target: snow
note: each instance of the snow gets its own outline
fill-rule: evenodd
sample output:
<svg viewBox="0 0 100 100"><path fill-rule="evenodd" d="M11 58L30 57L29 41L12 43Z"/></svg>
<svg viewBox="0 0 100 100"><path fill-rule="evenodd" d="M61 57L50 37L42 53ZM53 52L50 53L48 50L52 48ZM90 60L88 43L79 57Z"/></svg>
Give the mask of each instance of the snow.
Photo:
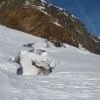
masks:
<svg viewBox="0 0 100 100"><path fill-rule="evenodd" d="M14 61L17 62L19 62L18 60L20 59L20 64L22 68L23 73L21 74L24 75L38 75L39 71L39 68L36 68L36 66L32 65L33 60L36 64L39 64L39 66L43 66L43 68L45 68L49 69L49 67L54 69L54 68L57 64L55 59L50 58L47 54L47 52L43 52L40 56L40 53L39 55L33 52L20 51L17 56L16 56ZM48 65L50 66L47 66Z"/></svg>
<svg viewBox="0 0 100 100"><path fill-rule="evenodd" d="M40 38L18 31L7 28L3 26L0 26L0 99L3 100L100 100L100 55L93 54L83 49L81 49L82 47L80 44L80 49L74 47L64 43L64 47L58 48L54 47L50 42L49 46L46 46L47 42L48 41L44 42L46 40L41 38ZM51 67L52 66L56 65L53 70L52 73L47 76L36 76L38 68L33 67L31 63L30 65L30 60L32 57L32 60L38 60L36 61L42 65L45 63L41 62L43 63L38 62L39 61L45 61L49 63ZM16 63L17 62L12 62L13 58L17 56L19 51L20 52L19 54L22 59L21 61L22 65L27 68L24 71L26 75L17 75L17 69L20 68L20 64ZM33 47L35 46L35 51L33 50L33 52L29 52L34 48L31 47L26 47L22 45L27 44L29 43L33 43ZM42 52L39 56L36 50L39 50L37 49L44 50L46 54L42 54Z"/></svg>
<svg viewBox="0 0 100 100"><path fill-rule="evenodd" d="M49 14L45 11L44 12L45 7L42 6L30 5L37 10L39 10L45 14L49 16L52 16Z"/></svg>
<svg viewBox="0 0 100 100"><path fill-rule="evenodd" d="M50 16L51 15L46 12L42 10L41 10L43 13Z"/></svg>
<svg viewBox="0 0 100 100"><path fill-rule="evenodd" d="M80 53L86 54L90 54L90 52L84 48L83 48L81 44L79 44L79 48L74 47L67 44L63 43L63 46L68 49L66 50L69 51Z"/></svg>
<svg viewBox="0 0 100 100"><path fill-rule="evenodd" d="M44 3L46 3L46 1L44 0L40 0Z"/></svg>
<svg viewBox="0 0 100 100"><path fill-rule="evenodd" d="M80 43L79 45L79 49L80 49L89 53L91 53L89 51L84 48Z"/></svg>
<svg viewBox="0 0 100 100"><path fill-rule="evenodd" d="M64 14L65 16L69 16L65 11Z"/></svg>
<svg viewBox="0 0 100 100"><path fill-rule="evenodd" d="M56 25L62 27L58 22L52 22Z"/></svg>
<svg viewBox="0 0 100 100"><path fill-rule="evenodd" d="M77 32L83 34L78 30L76 30Z"/></svg>
<svg viewBox="0 0 100 100"><path fill-rule="evenodd" d="M26 4L24 4L25 8L29 8L29 6L30 6L35 9L38 10L39 10L45 14L49 16L51 15L49 14L45 11L44 12L45 7L42 7L45 5L43 4L46 3L44 0L40 0L42 1L42 3L43 6L39 6L35 5L31 3L28 2L30 1L26 1Z"/></svg>
<svg viewBox="0 0 100 100"><path fill-rule="evenodd" d="M29 3L30 2L26 1L26 4L29 5Z"/></svg>
<svg viewBox="0 0 100 100"><path fill-rule="evenodd" d="M98 41L93 38L94 42L98 42L96 43L100 42Z"/></svg>
<svg viewBox="0 0 100 100"><path fill-rule="evenodd" d="M73 15L70 15L74 18L77 18Z"/></svg>
<svg viewBox="0 0 100 100"><path fill-rule="evenodd" d="M53 5L49 3L48 6L49 7Z"/></svg>
<svg viewBox="0 0 100 100"><path fill-rule="evenodd" d="M57 6L53 6L59 9L61 11L66 9L61 8Z"/></svg>

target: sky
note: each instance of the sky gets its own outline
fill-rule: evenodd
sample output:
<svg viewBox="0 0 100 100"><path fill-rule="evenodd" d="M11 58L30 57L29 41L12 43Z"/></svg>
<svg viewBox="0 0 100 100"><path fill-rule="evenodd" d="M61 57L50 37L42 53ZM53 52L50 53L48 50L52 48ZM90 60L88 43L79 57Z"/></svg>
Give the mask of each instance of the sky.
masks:
<svg viewBox="0 0 100 100"><path fill-rule="evenodd" d="M81 20L82 23L84 23L88 31L95 35L100 37L100 0L45 0L48 2L54 5L65 9L70 13L72 14L80 20Z"/></svg>

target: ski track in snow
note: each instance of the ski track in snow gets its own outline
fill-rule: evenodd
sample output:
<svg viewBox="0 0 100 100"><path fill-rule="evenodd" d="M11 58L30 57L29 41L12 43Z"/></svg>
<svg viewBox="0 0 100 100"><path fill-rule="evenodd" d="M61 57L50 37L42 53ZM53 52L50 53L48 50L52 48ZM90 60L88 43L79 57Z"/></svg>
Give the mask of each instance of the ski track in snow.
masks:
<svg viewBox="0 0 100 100"><path fill-rule="evenodd" d="M6 28L2 26L0 26L0 100L100 100L100 56L98 55L92 54L88 52L84 52L78 49L69 46L65 48L52 48L46 49L49 55L53 58L58 60L58 64L52 73L48 76L35 76L29 75L31 76L26 75L24 76L16 75L16 70L21 66L16 63L10 61L10 58L15 57L17 53L21 50L30 50L30 48L24 47L21 46L24 44L34 42L43 42L44 40L40 38L21 32ZM73 48L71 49L68 48Z"/></svg>

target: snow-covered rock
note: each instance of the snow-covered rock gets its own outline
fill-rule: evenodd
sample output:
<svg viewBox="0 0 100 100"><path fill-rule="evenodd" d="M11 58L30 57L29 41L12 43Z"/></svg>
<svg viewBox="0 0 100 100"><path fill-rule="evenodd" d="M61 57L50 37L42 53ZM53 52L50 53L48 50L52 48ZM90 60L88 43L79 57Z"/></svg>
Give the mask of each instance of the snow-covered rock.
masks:
<svg viewBox="0 0 100 100"><path fill-rule="evenodd" d="M33 65L39 69L38 75L47 75L51 73L52 71L52 69L48 63L49 62L44 61L32 60L32 65Z"/></svg>
<svg viewBox="0 0 100 100"><path fill-rule="evenodd" d="M23 75L46 75L50 74L56 65L55 59L54 61L52 58L48 57L45 51L41 50L36 51L38 52L32 52L24 51L20 51L17 56L16 56L14 61L18 63L22 67L18 68L17 73L18 75L22 74ZM45 52L45 54L43 53Z"/></svg>
<svg viewBox="0 0 100 100"><path fill-rule="evenodd" d="M44 50L38 49L34 52L39 55L43 54L47 55L47 52Z"/></svg>

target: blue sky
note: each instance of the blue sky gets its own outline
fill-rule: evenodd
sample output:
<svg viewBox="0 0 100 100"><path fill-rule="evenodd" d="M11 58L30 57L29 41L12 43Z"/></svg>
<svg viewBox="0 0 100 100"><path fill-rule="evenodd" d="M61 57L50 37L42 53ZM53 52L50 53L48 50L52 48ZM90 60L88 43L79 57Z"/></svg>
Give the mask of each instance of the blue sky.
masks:
<svg viewBox="0 0 100 100"><path fill-rule="evenodd" d="M48 2L54 5L65 9L69 12L75 16L84 23L88 31L91 32L91 33L97 35L95 36L100 36L100 0L45 0Z"/></svg>

